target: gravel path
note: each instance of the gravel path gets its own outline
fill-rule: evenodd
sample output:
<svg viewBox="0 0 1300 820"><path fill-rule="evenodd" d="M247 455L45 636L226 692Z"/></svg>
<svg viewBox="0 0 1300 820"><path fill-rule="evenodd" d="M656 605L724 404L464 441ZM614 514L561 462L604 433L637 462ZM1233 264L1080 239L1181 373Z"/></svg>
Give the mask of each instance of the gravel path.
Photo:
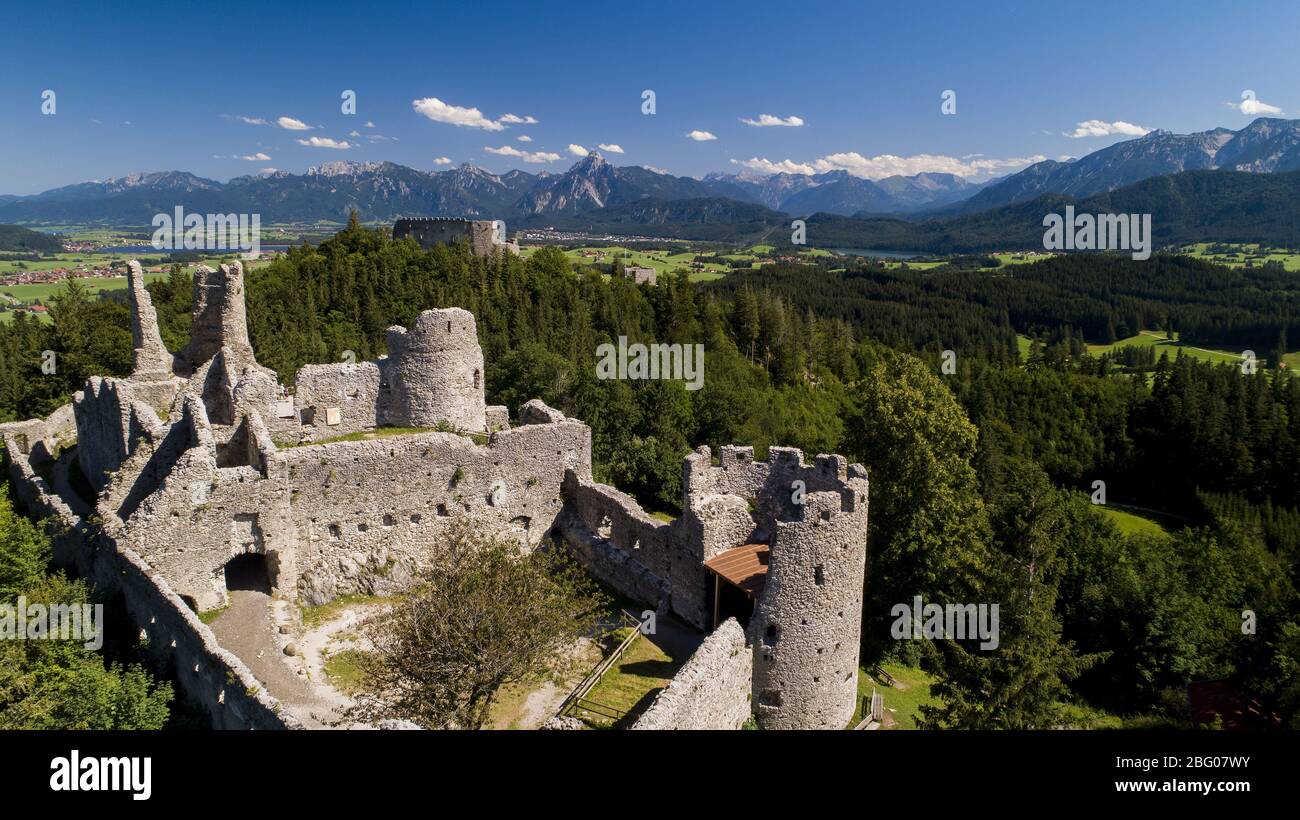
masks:
<svg viewBox="0 0 1300 820"><path fill-rule="evenodd" d="M273 616L272 598L264 589L239 587L255 587L259 585L239 578L229 593L230 606L209 625L221 646L238 656L273 697L277 699L309 728L321 728L336 717L331 699L326 697L308 680L306 671L296 659L286 656L278 627Z"/></svg>

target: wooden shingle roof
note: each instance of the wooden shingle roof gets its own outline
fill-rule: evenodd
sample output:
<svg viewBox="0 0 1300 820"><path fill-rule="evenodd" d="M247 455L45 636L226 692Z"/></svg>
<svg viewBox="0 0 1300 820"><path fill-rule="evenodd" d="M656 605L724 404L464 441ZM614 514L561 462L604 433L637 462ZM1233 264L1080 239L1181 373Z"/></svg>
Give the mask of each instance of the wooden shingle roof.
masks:
<svg viewBox="0 0 1300 820"><path fill-rule="evenodd" d="M751 597L757 597L764 587L768 566L769 546L765 544L749 544L728 550L705 562L704 566L728 582L743 590Z"/></svg>

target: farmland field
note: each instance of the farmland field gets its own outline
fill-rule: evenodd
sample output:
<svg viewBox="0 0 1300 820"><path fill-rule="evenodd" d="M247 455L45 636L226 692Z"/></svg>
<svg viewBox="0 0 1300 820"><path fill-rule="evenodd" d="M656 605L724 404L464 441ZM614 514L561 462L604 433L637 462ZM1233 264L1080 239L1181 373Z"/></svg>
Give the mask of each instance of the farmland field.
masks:
<svg viewBox="0 0 1300 820"><path fill-rule="evenodd" d="M757 245L746 249L727 252L698 252L690 250L677 253L669 253L663 250L635 250L620 246L587 246L564 250L565 256L578 265L611 264L615 255L619 256L625 265L653 268L657 274L687 269L696 256L715 257L720 261L708 261L703 263L703 269L691 271L688 278L694 283L720 279L730 271L745 269L731 267L724 262L749 263L750 268L759 268L764 261L757 255L771 250L771 246ZM814 256L831 256L829 252L818 249L801 250L801 255ZM529 246L521 249L521 254L525 257L531 256L540 246ZM603 257L597 258L596 253L604 253Z"/></svg>
<svg viewBox="0 0 1300 820"><path fill-rule="evenodd" d="M1242 361L1241 352L1206 349L1185 344L1180 341L1170 341L1163 332L1145 330L1136 335L1120 340L1110 345L1088 345L1088 352L1095 355L1108 352L1123 346L1151 346L1156 348L1157 359L1161 353L1167 352L1171 358L1176 357L1179 352L1210 363L1238 363Z"/></svg>
<svg viewBox="0 0 1300 820"><path fill-rule="evenodd" d="M1254 265L1260 265L1272 261L1281 262L1287 271L1300 271L1300 254L1286 249L1262 248L1257 244L1224 244L1198 243L1181 248L1178 252L1188 256L1230 266L1243 266L1248 262ZM1217 252L1210 251L1211 247L1221 249Z"/></svg>

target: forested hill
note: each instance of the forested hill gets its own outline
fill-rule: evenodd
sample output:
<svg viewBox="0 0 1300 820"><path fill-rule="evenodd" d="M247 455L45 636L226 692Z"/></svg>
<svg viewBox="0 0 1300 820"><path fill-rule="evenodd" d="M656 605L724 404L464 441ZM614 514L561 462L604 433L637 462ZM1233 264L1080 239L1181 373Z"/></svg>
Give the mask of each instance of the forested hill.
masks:
<svg viewBox="0 0 1300 820"><path fill-rule="evenodd" d="M1074 205L1077 213L1151 214L1155 248L1201 242L1261 243L1276 247L1300 247L1300 172L1261 174L1212 170L1192 171L1147 179L1117 190L1080 199L1050 193L1025 202L964 216L918 222L890 219L815 214L807 219L807 244L825 248L866 248L934 253L955 253L1020 249L1043 249L1043 217L1049 213L1063 213L1065 205Z"/></svg>
<svg viewBox="0 0 1300 820"><path fill-rule="evenodd" d="M13 225L6 225L0 224L0 252L57 252L63 247L57 238L49 234Z"/></svg>
<svg viewBox="0 0 1300 820"><path fill-rule="evenodd" d="M730 276L706 286L731 298L751 288L778 296L794 309L845 321L864 335L902 349L954 349L961 354L1014 362L1017 334L1057 334L1068 329L1089 343L1108 344L1150 328L1172 328L1186 343L1239 350L1273 351L1281 334L1300 340L1300 293L1294 288L1295 274L1276 264L1253 268L1230 268L1182 256L1159 254L1137 262L1122 256L1093 254L1049 257L1035 264L1005 266L994 272L961 269L950 264L927 270L884 267L864 262L850 263L847 270L816 270L804 265L772 264L744 276Z"/></svg>

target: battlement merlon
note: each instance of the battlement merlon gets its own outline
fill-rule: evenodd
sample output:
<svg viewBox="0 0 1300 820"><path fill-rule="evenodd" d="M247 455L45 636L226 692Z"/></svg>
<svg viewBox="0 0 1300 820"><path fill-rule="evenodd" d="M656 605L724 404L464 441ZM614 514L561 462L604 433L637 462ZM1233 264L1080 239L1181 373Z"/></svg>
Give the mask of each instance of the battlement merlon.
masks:
<svg viewBox="0 0 1300 820"><path fill-rule="evenodd" d="M769 447L767 461L755 459L753 446L723 446L719 451L718 464L713 464L713 450L703 445L685 458L683 470L683 510L690 510L704 499L721 494L729 494L752 500L789 498L796 490L795 481L802 482L801 493L835 490L845 496L845 510L866 502L868 484L866 468L859 464L850 464L844 456L832 454L819 454L809 463L805 463L802 451L791 447Z"/></svg>

